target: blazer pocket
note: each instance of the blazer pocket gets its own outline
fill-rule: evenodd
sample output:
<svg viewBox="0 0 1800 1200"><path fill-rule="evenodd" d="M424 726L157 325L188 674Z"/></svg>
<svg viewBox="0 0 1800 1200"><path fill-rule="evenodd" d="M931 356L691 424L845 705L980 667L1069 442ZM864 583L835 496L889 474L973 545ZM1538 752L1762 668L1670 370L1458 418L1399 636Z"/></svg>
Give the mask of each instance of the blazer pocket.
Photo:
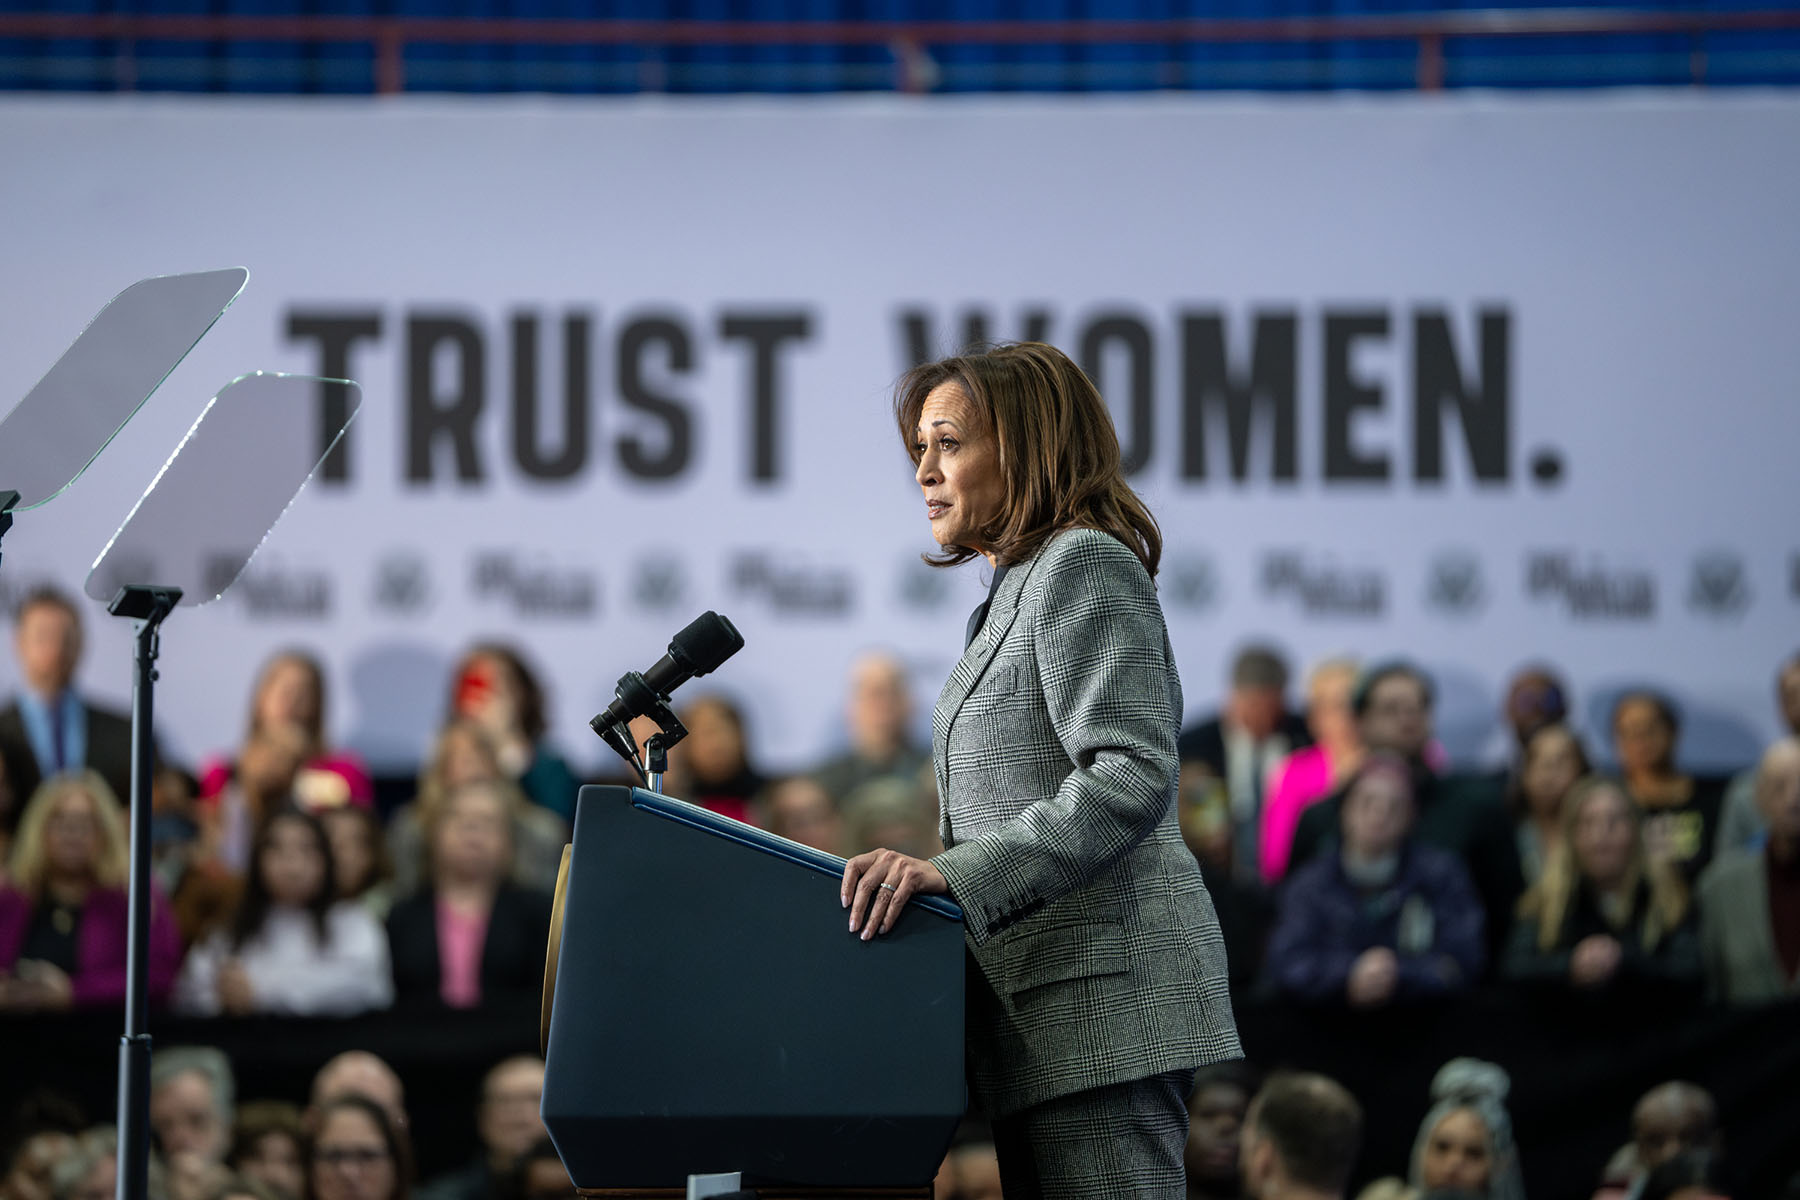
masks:
<svg viewBox="0 0 1800 1200"><path fill-rule="evenodd" d="M1126 973L1130 968L1125 930L1117 923L1091 922L1053 927L1018 937L1009 949L1007 978L1009 991L1016 993L1054 982Z"/></svg>

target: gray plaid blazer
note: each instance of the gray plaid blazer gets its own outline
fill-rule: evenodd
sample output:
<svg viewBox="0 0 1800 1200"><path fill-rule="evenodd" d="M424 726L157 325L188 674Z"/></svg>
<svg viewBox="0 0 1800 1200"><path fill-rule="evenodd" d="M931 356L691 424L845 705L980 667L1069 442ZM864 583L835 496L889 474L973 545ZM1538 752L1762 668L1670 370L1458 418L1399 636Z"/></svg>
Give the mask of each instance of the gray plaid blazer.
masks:
<svg viewBox="0 0 1800 1200"><path fill-rule="evenodd" d="M1242 1056L1229 1000L1225 953L1215 913L1195 860L1180 836L1175 808L1181 688L1153 582L1123 543L1097 530L1071 530L1051 537L1034 557L1011 567L994 594L985 623L953 671L933 712L934 757L945 851L934 859L965 914L967 943L974 960L967 1013L970 1085L990 1116L1003 1116L1070 1093Z"/></svg>

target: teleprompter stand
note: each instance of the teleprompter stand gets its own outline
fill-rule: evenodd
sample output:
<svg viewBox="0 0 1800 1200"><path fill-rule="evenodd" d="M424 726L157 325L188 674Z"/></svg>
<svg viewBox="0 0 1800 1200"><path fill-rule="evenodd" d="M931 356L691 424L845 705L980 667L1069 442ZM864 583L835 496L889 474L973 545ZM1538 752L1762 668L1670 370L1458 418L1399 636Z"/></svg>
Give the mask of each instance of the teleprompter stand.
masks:
<svg viewBox="0 0 1800 1200"><path fill-rule="evenodd" d="M97 559L84 588L91 598L106 600L109 613L134 622L134 660L126 1022L119 1053L117 1200L146 1200L148 1195L149 1087L152 1041L148 1028L148 951L152 896L150 887L154 704L161 626L177 607L205 604L226 592L354 415L358 396L354 383L259 373L234 381L215 396ZM341 425L321 431L316 422L316 399L321 383L339 383L351 400Z"/></svg>

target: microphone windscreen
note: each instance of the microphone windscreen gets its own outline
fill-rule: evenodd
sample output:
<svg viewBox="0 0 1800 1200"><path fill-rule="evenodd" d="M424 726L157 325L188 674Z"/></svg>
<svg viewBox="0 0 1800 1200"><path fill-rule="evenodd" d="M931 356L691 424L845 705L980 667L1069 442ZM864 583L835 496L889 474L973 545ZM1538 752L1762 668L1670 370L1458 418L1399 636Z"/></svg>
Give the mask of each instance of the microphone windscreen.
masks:
<svg viewBox="0 0 1800 1200"><path fill-rule="evenodd" d="M695 676L702 676L714 670L744 646L744 639L728 618L709 610L674 636L669 648L669 655Z"/></svg>

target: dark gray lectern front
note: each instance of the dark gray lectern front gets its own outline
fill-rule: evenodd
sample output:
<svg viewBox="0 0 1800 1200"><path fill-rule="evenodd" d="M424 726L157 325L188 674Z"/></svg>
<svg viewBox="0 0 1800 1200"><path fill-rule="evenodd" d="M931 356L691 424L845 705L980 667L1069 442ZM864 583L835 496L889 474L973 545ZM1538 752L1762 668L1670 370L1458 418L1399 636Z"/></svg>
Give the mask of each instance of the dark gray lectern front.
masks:
<svg viewBox="0 0 1800 1200"><path fill-rule="evenodd" d="M837 896L843 861L659 794L621 787L586 787L580 793L561 906L560 943L549 1007L542 1118L577 1188L594 1194L681 1194L690 1174L742 1172L744 1186L772 1195L929 1195L929 1185L965 1107L962 921L956 905L935 897L911 904L890 934L865 943L851 934Z"/></svg>

